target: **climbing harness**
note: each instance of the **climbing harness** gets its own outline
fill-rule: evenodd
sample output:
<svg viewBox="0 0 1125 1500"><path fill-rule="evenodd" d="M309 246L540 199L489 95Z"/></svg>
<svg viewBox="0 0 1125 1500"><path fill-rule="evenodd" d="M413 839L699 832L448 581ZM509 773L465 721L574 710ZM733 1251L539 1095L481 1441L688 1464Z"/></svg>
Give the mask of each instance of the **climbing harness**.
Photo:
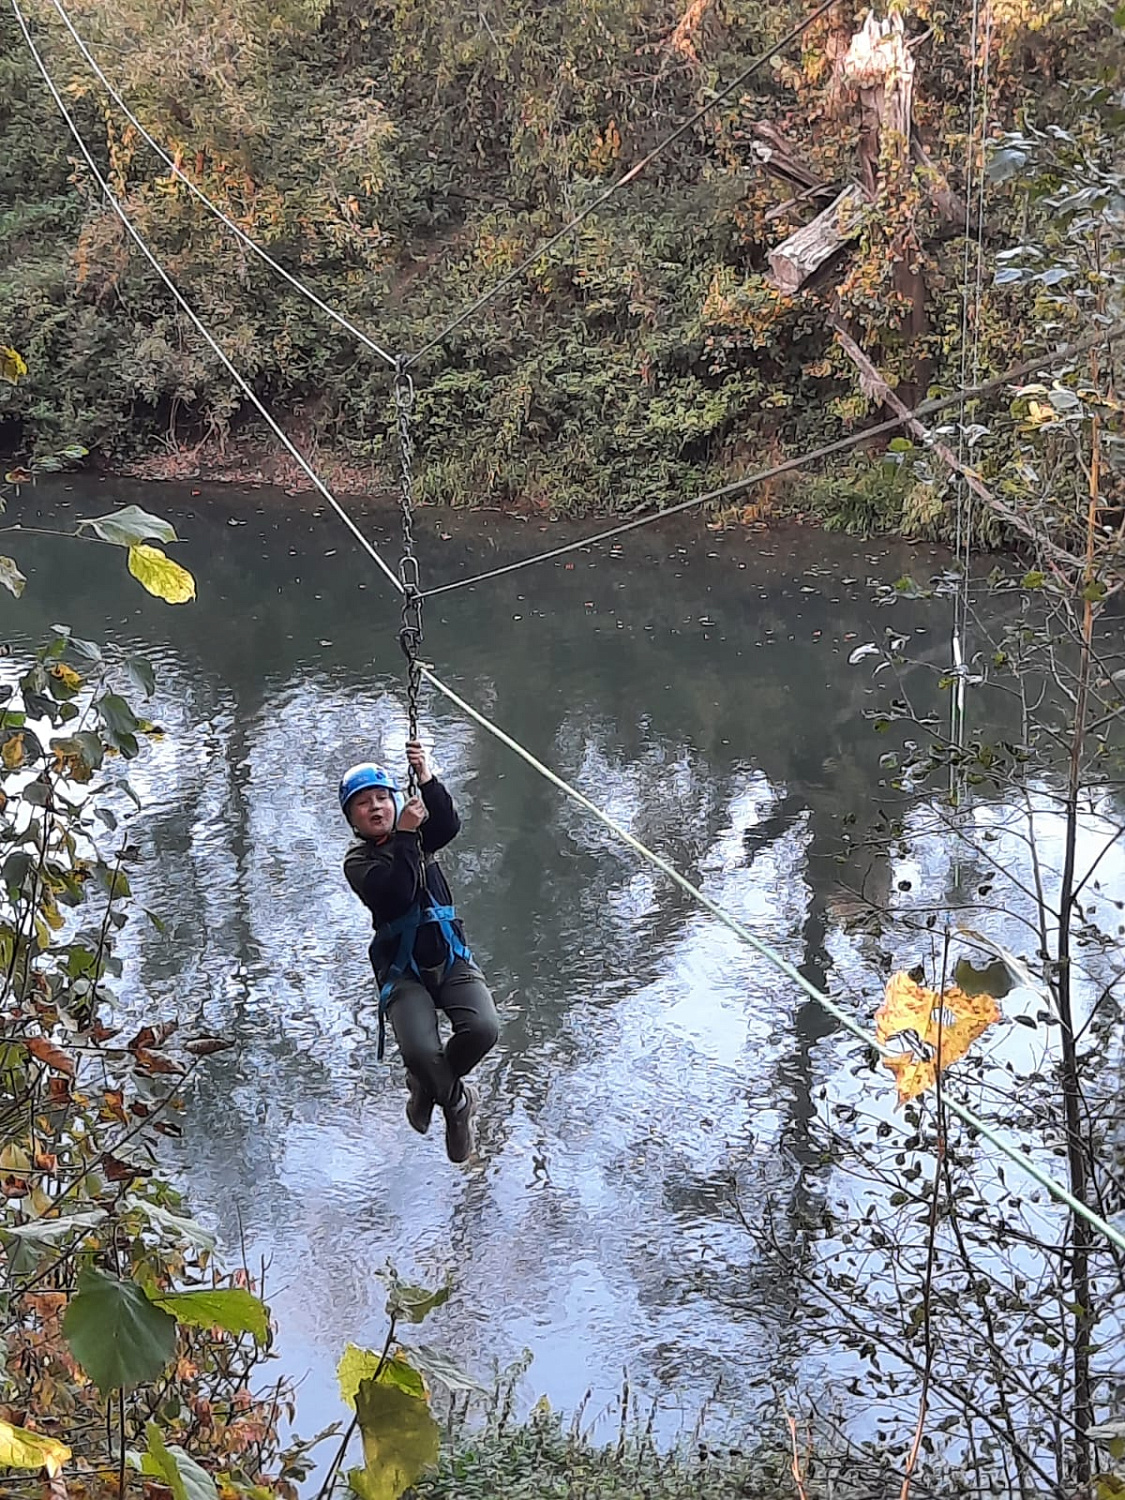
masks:
<svg viewBox="0 0 1125 1500"><path fill-rule="evenodd" d="M456 959L474 963L471 951L457 933L455 926L456 912L453 905L425 905L418 901L403 916L378 928L369 948L369 956L374 970L378 952L397 938L397 950L381 986L379 995L377 1060L383 1060L385 1045L386 1013L396 982L409 973L413 973L421 983L425 982L415 958L415 946L418 933L422 926L432 922L438 926L446 946L447 956L442 968L441 983L447 978Z"/></svg>

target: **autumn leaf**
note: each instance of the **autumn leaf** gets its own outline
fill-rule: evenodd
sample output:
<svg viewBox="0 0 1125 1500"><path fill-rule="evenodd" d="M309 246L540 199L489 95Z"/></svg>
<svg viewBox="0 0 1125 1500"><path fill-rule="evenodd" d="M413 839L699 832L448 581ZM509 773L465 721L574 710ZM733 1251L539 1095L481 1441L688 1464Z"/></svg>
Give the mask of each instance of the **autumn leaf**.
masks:
<svg viewBox="0 0 1125 1500"><path fill-rule="evenodd" d="M101 1165L109 1182L127 1182L138 1176L152 1176L152 1169L122 1160L109 1152L103 1152L101 1159Z"/></svg>
<svg viewBox="0 0 1125 1500"><path fill-rule="evenodd" d="M4 767L9 770L16 770L23 763L24 755L24 737L21 731L10 735L5 741L0 754Z"/></svg>
<svg viewBox="0 0 1125 1500"><path fill-rule="evenodd" d="M196 595L194 579L190 573L172 560L160 549L147 544L130 546L128 553L128 570L147 591L171 604L180 604L194 599Z"/></svg>
<svg viewBox="0 0 1125 1500"><path fill-rule="evenodd" d="M882 1059L895 1075L900 1104L916 1097L934 1085L938 1073L966 1054L970 1045L992 1024L1000 1019L1000 1010L990 995L968 996L956 985L940 993L915 983L906 972L898 972L888 980L883 1002L875 1016L877 1037L882 1047L902 1049Z"/></svg>
<svg viewBox="0 0 1125 1500"><path fill-rule="evenodd" d="M136 1065L141 1071L153 1074L166 1074L181 1075L185 1070L173 1061L162 1054L143 1048L137 1048L134 1053Z"/></svg>
<svg viewBox="0 0 1125 1500"><path fill-rule="evenodd" d="M120 1090L106 1090L104 1094L105 1110L110 1117L116 1118L127 1125L128 1119L124 1107L124 1092Z"/></svg>
<svg viewBox="0 0 1125 1500"><path fill-rule="evenodd" d="M69 1077L73 1077L75 1073L75 1063L71 1057L44 1037L31 1037L25 1039L25 1044L31 1055L46 1066Z"/></svg>
<svg viewBox="0 0 1125 1500"><path fill-rule="evenodd" d="M184 1050L196 1056L205 1056L229 1049L235 1045L232 1040L210 1036L189 1039L183 1043Z"/></svg>
<svg viewBox="0 0 1125 1500"><path fill-rule="evenodd" d="M16 384L22 377L26 376L28 369L26 362L17 350L9 346L0 345L0 379L9 384Z"/></svg>
<svg viewBox="0 0 1125 1500"><path fill-rule="evenodd" d="M0 1467L33 1470L45 1469L50 1477L56 1477L71 1457L71 1450L58 1440L0 1421Z"/></svg>
<svg viewBox="0 0 1125 1500"><path fill-rule="evenodd" d="M13 559L6 556L0 556L0 583L10 591L17 598L22 595L27 578L22 573Z"/></svg>
<svg viewBox="0 0 1125 1500"><path fill-rule="evenodd" d="M70 692L76 692L81 688L83 680L81 676L74 668L63 662L58 662L51 667L50 674L64 689Z"/></svg>
<svg viewBox="0 0 1125 1500"><path fill-rule="evenodd" d="M146 1025L126 1044L128 1049L134 1053L142 1049L150 1049L161 1045L178 1028L178 1022L172 1021L159 1024L155 1029Z"/></svg>

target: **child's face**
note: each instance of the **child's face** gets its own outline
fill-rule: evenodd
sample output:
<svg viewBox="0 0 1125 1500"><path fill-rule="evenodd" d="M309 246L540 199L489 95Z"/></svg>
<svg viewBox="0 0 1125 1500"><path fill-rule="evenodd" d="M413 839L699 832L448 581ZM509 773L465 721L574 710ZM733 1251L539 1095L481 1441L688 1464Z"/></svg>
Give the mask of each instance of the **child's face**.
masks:
<svg viewBox="0 0 1125 1500"><path fill-rule="evenodd" d="M359 792L348 802L347 817L353 829L361 838L378 839L389 835L393 830L395 822L395 803L392 793L386 787L370 787Z"/></svg>

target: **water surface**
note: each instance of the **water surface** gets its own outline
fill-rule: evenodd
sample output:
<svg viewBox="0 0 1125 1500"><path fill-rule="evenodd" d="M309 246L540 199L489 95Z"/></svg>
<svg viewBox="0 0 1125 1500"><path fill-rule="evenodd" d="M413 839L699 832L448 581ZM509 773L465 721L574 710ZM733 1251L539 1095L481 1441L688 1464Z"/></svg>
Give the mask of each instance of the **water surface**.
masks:
<svg viewBox="0 0 1125 1500"><path fill-rule="evenodd" d="M592 1412L611 1404L626 1367L635 1387L657 1399L665 1431L709 1396L721 1371L723 1406L744 1416L792 1378L816 1378L807 1342L792 1335L802 1295L753 1244L731 1205L734 1190L748 1215L800 1216L802 1198L833 1175L809 1138L822 1089L852 1089L855 1046L805 995L497 742L428 695L422 720L465 823L446 863L474 948L501 1005L502 1043L483 1068L479 1159L460 1169L406 1127L401 1065L377 1063L366 917L339 873L347 836L334 796L340 770L360 758L402 763L404 710L396 608L379 576L330 512L271 492L123 486L79 480L24 494L23 523L51 525L134 501L175 521L200 601L176 610L145 598L109 549L27 536L19 541L28 592L2 614L10 638L35 641L60 616L77 632L143 649L159 669L155 716L168 730L128 771L145 808L131 835L143 855L133 883L165 929L137 919L125 933L122 1005L134 1014L174 1016L236 1039L235 1049L206 1060L192 1089L177 1173L231 1255L266 1261L283 1367L302 1380L300 1426L307 1432L341 1414L331 1374L345 1341L380 1345L385 1328L379 1269L389 1258L408 1278L457 1286L424 1335L479 1375L532 1351L524 1394L573 1408L592 1387ZM933 675L916 668L886 688L848 654L893 623L872 601L874 583L933 574L946 560L932 548L863 544L813 531L712 531L690 518L430 601L424 652L446 680L865 1020L878 1003L882 970L840 918L848 885L887 895L909 876L866 853L841 854L888 795L879 761L888 746L866 718L885 691L909 690L920 710L936 705ZM572 532L499 518L422 510L418 530L424 582L433 584L555 544ZM899 602L892 621L934 665L948 660L948 604ZM394 512L353 504L354 514L395 559ZM951 890L950 859L935 848L930 885Z"/></svg>

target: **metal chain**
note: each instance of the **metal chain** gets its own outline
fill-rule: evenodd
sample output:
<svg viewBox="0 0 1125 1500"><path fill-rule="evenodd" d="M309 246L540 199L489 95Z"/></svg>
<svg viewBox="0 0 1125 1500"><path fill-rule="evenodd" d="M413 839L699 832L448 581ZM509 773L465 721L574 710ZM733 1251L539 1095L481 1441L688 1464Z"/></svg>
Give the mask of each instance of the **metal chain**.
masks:
<svg viewBox="0 0 1125 1500"><path fill-rule="evenodd" d="M414 386L406 367L406 356L399 355L395 363L394 393L401 474L400 505L402 524L402 554L399 564L399 578L402 588L401 626L398 639L408 664L407 689L408 739L418 740L418 703L421 681L421 668L418 661L418 652L424 637L423 628L424 596L420 587L419 565L414 552L413 521L413 465L414 449L411 424L414 401ZM415 772L412 766L408 773L408 788L411 796L417 795L419 789Z"/></svg>

